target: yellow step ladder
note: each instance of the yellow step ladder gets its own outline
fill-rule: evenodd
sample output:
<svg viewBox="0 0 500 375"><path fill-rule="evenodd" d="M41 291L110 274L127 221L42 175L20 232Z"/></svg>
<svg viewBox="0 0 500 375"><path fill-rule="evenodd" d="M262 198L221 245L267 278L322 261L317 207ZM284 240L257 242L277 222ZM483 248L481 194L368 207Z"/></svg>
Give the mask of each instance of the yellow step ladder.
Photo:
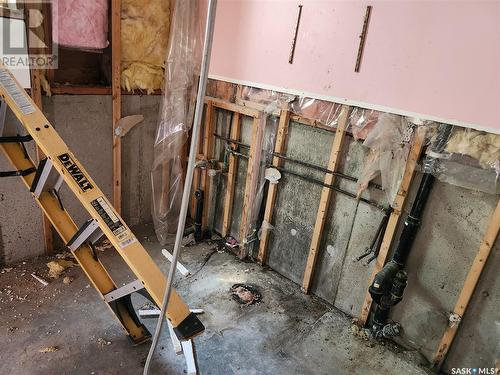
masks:
<svg viewBox="0 0 500 375"><path fill-rule="evenodd" d="M0 177L17 176L21 178L44 213L73 254L75 258L103 300L114 314L134 344L138 344L150 338L150 333L138 319L131 302L131 293L138 292L144 294L160 307L167 282L164 275L73 154L44 115L18 83L9 70L0 64L0 147L16 170L0 173ZM98 258L92 246L103 235L107 237L137 278L134 282L118 288ZM204 327L198 317L192 313L178 294L174 290L169 301L166 315L180 340L187 340L203 331ZM59 190L64 181L90 215L89 220L79 229L64 208L59 195ZM26 150L24 142L34 141L46 157L36 167ZM17 125L4 123L7 106L13 112L28 134L18 135L24 131Z"/></svg>

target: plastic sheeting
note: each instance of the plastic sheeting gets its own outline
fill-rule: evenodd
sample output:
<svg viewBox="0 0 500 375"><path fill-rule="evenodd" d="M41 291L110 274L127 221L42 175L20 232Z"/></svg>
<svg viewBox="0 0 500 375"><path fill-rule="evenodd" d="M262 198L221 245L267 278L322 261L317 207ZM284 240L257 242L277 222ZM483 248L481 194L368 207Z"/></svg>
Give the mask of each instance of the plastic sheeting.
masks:
<svg viewBox="0 0 500 375"><path fill-rule="evenodd" d="M399 189L405 169L410 148L413 140L414 126L407 121L405 117L393 114L383 113L378 118L378 120L367 136L363 144L370 149L369 153L366 159L363 173L358 182L358 197L367 188L369 181L381 175L383 191L384 189L388 201L392 206Z"/></svg>
<svg viewBox="0 0 500 375"><path fill-rule="evenodd" d="M53 41L60 46L71 48L87 50L101 50L107 47L109 43L107 39L108 33L108 0L95 0L91 1L71 0L57 0L57 6L53 7L53 21L57 23L53 25Z"/></svg>
<svg viewBox="0 0 500 375"><path fill-rule="evenodd" d="M240 94L242 99L257 103L269 105L279 108L288 107L291 112L301 116L315 121L327 127L336 128L341 112L342 105L335 103L313 98L282 93L275 91L243 86ZM373 129L377 122L380 114L378 111L354 107L350 113L348 130L351 132L356 140L365 139L368 133Z"/></svg>
<svg viewBox="0 0 500 375"><path fill-rule="evenodd" d="M259 216L264 195L264 191L266 183L266 167L272 163L272 153L274 150L275 139L279 121L279 118L271 115L279 102L269 103L269 104L265 111L267 111L267 116L262 116L259 126L264 127L263 132L263 140L261 150L257 151L261 153L260 163L257 170L258 171L258 175L256 191L254 203L249 212L248 223L249 223L247 232L244 238L240 238L240 242L245 244L250 243L257 239L261 230L258 226L262 227Z"/></svg>
<svg viewBox="0 0 500 375"><path fill-rule="evenodd" d="M454 127L451 135L447 142L443 152L437 153L428 150L426 159L424 159L423 168L424 172L431 173L440 180L457 186L480 191L492 194L499 194L500 188L498 181L500 172L500 135L497 135L459 127ZM438 163L431 163L437 159ZM436 136L435 131L432 138Z"/></svg>
<svg viewBox="0 0 500 375"><path fill-rule="evenodd" d="M152 170L153 206L153 216L156 233L160 242L164 245L169 235L175 233L177 228L183 189L183 165L185 146L193 120L201 61L201 41L199 9L197 1L179 1L174 8L168 55L166 61L164 93L161 104L154 148L154 160Z"/></svg>
<svg viewBox="0 0 500 375"><path fill-rule="evenodd" d="M165 60L167 52L170 24L170 0L122 0L121 29L121 50L122 69L121 84L123 88L129 91L140 89L151 93L155 90L163 88Z"/></svg>
<svg viewBox="0 0 500 375"><path fill-rule="evenodd" d="M380 112L373 110L366 109L355 107L351 112L349 121L350 129L352 133L355 140L364 140L376 125L380 114Z"/></svg>

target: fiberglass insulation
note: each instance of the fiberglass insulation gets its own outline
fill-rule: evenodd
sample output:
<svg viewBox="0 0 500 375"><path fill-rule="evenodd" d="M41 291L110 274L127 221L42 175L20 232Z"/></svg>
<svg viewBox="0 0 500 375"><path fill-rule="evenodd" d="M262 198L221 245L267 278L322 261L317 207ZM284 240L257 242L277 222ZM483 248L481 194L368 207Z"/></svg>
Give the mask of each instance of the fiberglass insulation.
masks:
<svg viewBox="0 0 500 375"><path fill-rule="evenodd" d="M150 93L157 89L162 89L164 76L164 66L168 44L170 23L170 0L122 0L122 7L121 23L122 87L129 91L136 89L146 90Z"/></svg>
<svg viewBox="0 0 500 375"><path fill-rule="evenodd" d="M57 6L53 7L53 24L53 39L55 43L61 46L72 48L88 50L102 50L108 46L108 0L95 0L91 1L71 0L57 0Z"/></svg>

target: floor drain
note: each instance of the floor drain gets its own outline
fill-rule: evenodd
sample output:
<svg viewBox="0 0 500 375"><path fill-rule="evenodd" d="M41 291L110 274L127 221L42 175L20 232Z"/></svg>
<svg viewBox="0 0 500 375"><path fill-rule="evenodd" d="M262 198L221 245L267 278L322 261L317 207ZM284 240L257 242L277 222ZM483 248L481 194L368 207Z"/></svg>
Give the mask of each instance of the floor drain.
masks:
<svg viewBox="0 0 500 375"><path fill-rule="evenodd" d="M245 305L251 305L260 302L262 298L261 293L255 285L245 284L235 284L231 287L230 292L231 296L234 300L240 304Z"/></svg>

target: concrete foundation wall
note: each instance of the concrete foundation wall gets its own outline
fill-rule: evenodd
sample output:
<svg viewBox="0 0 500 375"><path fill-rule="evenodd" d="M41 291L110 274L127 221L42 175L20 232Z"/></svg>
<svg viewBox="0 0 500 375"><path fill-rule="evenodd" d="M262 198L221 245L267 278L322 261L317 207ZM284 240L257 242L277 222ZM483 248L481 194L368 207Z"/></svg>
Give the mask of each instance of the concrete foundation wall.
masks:
<svg viewBox="0 0 500 375"><path fill-rule="evenodd" d="M421 226L408 261L409 286L406 291L404 301L393 309L392 318L402 324L403 332L397 341L410 349L417 350L429 360L433 357L446 327L448 313L453 309L496 203L496 196L465 189L436 181L427 205ZM374 264L354 261L370 244L384 214L382 210L333 191L329 208L312 287L313 292L346 313L355 317L359 315ZM269 266L296 283L301 285L322 189L323 187L284 172L279 184L269 243ZM452 367L492 367L500 353L499 341L498 282L494 271L500 264L494 249L457 336L444 367L448 371ZM326 167L335 133L292 122L289 129L286 156ZM360 143L346 136L339 171L354 177L361 177L366 151ZM231 234L238 238L237 226L241 215L241 201L244 185L237 182ZM285 161L283 168L322 182L324 173ZM387 206L385 193L371 187L363 196ZM418 173L412 185L402 218L406 216L418 188L420 177ZM355 183L337 178L336 184L344 190L355 192ZM237 181L245 178L246 162L240 160ZM222 197L226 194L223 182L216 194ZM392 247L396 246L401 230L400 224ZM221 217L222 208L220 204L218 211ZM215 227L220 230L221 221Z"/></svg>
<svg viewBox="0 0 500 375"><path fill-rule="evenodd" d="M0 264L9 264L44 253L42 226L42 215L28 190L19 177L9 177L7 178L0 178ZM6 121L6 126L13 127L17 126L20 131L15 133L24 134L21 130L21 126L13 114L7 110ZM0 171L11 171L15 169L6 158L2 151L0 151ZM30 155L34 155L34 147L30 144L26 144L28 150Z"/></svg>

